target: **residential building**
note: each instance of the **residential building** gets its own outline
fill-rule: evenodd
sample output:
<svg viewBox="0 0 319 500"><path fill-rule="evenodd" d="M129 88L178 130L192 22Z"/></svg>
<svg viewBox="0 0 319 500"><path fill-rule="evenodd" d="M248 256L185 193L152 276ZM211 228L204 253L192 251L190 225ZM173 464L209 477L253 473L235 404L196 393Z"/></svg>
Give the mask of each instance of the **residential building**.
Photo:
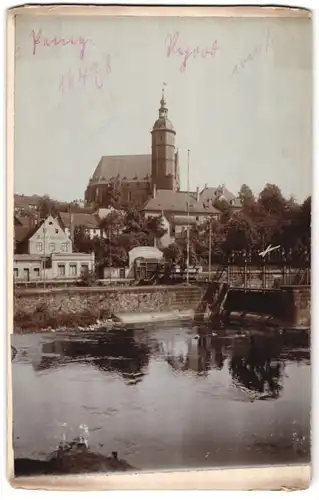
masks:
<svg viewBox="0 0 319 500"><path fill-rule="evenodd" d="M183 191L174 192L169 190L154 190L153 196L142 209L146 216L157 216L163 214L166 216L185 216L189 217L189 220L194 220L200 223L204 222L204 220L210 217L218 219L222 213L212 205L204 206L199 196L199 189L196 193Z"/></svg>
<svg viewBox="0 0 319 500"><path fill-rule="evenodd" d="M33 228L29 228L18 224L18 219L15 219L15 235L16 245L14 259L14 279L25 281L62 279L78 279L84 271L90 272L95 270L95 259L94 254L89 254L73 252L73 247L71 239L60 225L59 220L50 216L44 221L43 221Z"/></svg>
<svg viewBox="0 0 319 500"><path fill-rule="evenodd" d="M15 254L14 257L13 272L14 280L30 281L36 280L40 280L42 275L43 263L43 259L40 255L19 254Z"/></svg>
<svg viewBox="0 0 319 500"><path fill-rule="evenodd" d="M23 234L17 243L16 250L17 253L21 253L35 255L41 255L42 257L46 257L54 253L68 253L72 252L72 242L69 236L65 232L56 219L50 216L44 221L43 221L27 231L26 228L22 231L21 229L17 231L19 235L19 231Z"/></svg>
<svg viewBox="0 0 319 500"><path fill-rule="evenodd" d="M25 196L23 193L22 195L18 194L14 194L14 213L17 214L23 215L24 214L30 214L37 211L39 205L41 201L42 197L38 196L39 195Z"/></svg>
<svg viewBox="0 0 319 500"><path fill-rule="evenodd" d="M232 209L237 210L241 209L241 203L238 197L234 195L223 185L216 187L208 187L206 184L204 188L200 193L200 199L205 206L209 206L216 203L218 201L223 201L227 202Z"/></svg>

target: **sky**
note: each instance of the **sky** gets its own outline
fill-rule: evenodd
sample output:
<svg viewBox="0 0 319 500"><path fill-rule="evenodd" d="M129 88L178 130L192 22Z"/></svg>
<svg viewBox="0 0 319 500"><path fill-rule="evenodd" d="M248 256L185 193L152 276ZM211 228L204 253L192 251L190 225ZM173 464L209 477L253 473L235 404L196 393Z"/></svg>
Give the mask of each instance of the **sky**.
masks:
<svg viewBox="0 0 319 500"><path fill-rule="evenodd" d="M164 81L169 117L176 131L176 145L180 154L181 188L187 189L187 150L190 149L190 188L224 185L236 195L244 182L257 194L267 182L277 184L287 197L292 195L300 202L312 193L312 107L311 30L310 21L303 19L160 18L54 17L18 15L16 23L14 153L14 190L21 194L47 194L56 199L66 201L83 198L84 191L102 155L151 154L151 130L157 116Z"/></svg>

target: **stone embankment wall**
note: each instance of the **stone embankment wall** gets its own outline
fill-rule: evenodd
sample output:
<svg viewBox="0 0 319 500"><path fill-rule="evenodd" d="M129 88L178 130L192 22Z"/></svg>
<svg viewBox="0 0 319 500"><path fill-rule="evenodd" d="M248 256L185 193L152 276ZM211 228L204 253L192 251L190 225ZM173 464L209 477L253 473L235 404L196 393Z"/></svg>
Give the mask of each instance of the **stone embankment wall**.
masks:
<svg viewBox="0 0 319 500"><path fill-rule="evenodd" d="M73 326L93 323L98 319L102 319L121 312L154 312L196 310L201 302L206 289L202 286L142 286L144 287L110 288L72 288L56 289L16 290L14 300L14 329L22 329L43 328L47 322L51 327L65 326Z"/></svg>
<svg viewBox="0 0 319 500"><path fill-rule="evenodd" d="M193 286L155 286L107 288L80 288L16 290L14 298L14 331L24 330L39 331L47 327L58 328L62 326L67 327L85 326L90 325L118 313L145 313L194 311L194 320L205 320L209 315L217 317L221 316L226 323L249 323L298 326L299 327L310 327L310 306L311 294L309 286L287 286L271 290L260 290L228 289L227 284L213 283Z"/></svg>

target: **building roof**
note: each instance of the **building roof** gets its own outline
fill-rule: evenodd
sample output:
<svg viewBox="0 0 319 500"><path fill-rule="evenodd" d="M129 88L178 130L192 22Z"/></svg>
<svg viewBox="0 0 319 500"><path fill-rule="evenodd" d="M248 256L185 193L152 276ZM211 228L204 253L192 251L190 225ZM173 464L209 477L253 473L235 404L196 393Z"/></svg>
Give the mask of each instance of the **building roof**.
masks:
<svg viewBox="0 0 319 500"><path fill-rule="evenodd" d="M159 117L155 122L153 128L153 130L163 129L165 130L169 130L175 133L174 130L173 126L170 120L166 117Z"/></svg>
<svg viewBox="0 0 319 500"><path fill-rule="evenodd" d="M59 215L62 223L64 227L70 229L73 221L73 227L83 226L88 229L92 228L93 229L99 228L99 220L98 216L93 214L87 213L74 213L70 214L69 212L60 212Z"/></svg>
<svg viewBox="0 0 319 500"><path fill-rule="evenodd" d="M205 208L203 204L202 200L197 201L196 194L180 191L175 192L170 190L157 190L156 197L149 200L144 207L144 211L184 212L186 214L188 211L187 203L189 198L189 213L209 214L217 214L221 212L214 207L210 206Z"/></svg>
<svg viewBox="0 0 319 500"><path fill-rule="evenodd" d="M29 228L28 226L24 226L20 225L22 226L15 226L14 229L14 236L17 243L20 243L24 241L28 238L28 236L32 234L34 230L34 228Z"/></svg>
<svg viewBox="0 0 319 500"><path fill-rule="evenodd" d="M15 254L14 257L14 261L37 261L37 262L41 261L43 257L41 255L27 254Z"/></svg>
<svg viewBox="0 0 319 500"><path fill-rule="evenodd" d="M14 205L15 207L24 208L29 208L30 205L37 205L41 202L42 197L38 195L27 196L18 194L14 194Z"/></svg>
<svg viewBox="0 0 319 500"><path fill-rule="evenodd" d="M217 200L225 199L230 204L237 207L241 207L241 203L239 199L224 186L219 186L217 187L206 187L201 191L200 195L200 199L206 202L211 201L209 202L214 202Z"/></svg>
<svg viewBox="0 0 319 500"><path fill-rule="evenodd" d="M110 182L116 180L132 180L137 179L142 180L150 178L151 174L151 163L152 165L151 155L147 154L142 155L133 155L111 156L102 156L97 166L90 183L97 183Z"/></svg>

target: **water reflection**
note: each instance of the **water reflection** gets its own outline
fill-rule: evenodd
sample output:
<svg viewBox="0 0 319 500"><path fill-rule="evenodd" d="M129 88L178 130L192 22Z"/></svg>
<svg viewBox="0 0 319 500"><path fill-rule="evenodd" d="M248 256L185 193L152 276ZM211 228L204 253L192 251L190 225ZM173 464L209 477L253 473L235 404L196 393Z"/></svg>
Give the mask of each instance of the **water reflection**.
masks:
<svg viewBox="0 0 319 500"><path fill-rule="evenodd" d="M222 370L228 357L228 368L234 383L237 387L245 389L260 399L278 398L282 390L282 380L285 363L289 361L305 362L310 360L309 343L309 333L289 332L280 331L269 333L269 335L261 335L257 332L231 332L229 336L221 336L211 331L206 327L200 326L197 330L197 334L191 336L182 345L172 339L167 342L164 347L165 359L174 371L180 372L191 371L200 376L207 376L211 370Z"/></svg>
<svg viewBox="0 0 319 500"><path fill-rule="evenodd" d="M248 341L235 346L229 364L229 369L234 382L254 393L262 394L264 398L275 398L279 397L282 387L281 379L284 366L284 361L279 361L281 347L278 341L261 339L258 337L250 336Z"/></svg>
<svg viewBox="0 0 319 500"><path fill-rule="evenodd" d="M41 357L33 366L36 371L46 370L73 362L87 363L92 365L105 372L115 372L121 375L127 384L136 384L142 380L146 372L151 352L154 350L154 346L148 345L140 339L137 339L136 332L132 331L120 331L122 332L105 333L101 336L93 335L86 339L80 338L65 338L43 343Z"/></svg>
<svg viewBox="0 0 319 500"><path fill-rule="evenodd" d="M224 330L215 330L210 326L178 325L157 326L95 334L70 332L12 336L12 344L17 351L13 364L14 449L16 458L42 460L53 452L61 438L61 423L68 431L62 441L76 439L79 427L84 426L88 429L90 450L95 454L109 455L113 449L129 463L141 469L206 467L296 462L309 459L310 368L309 333L303 332ZM261 399L266 399L264 403L249 404ZM236 418L226 418L234 414Z"/></svg>
<svg viewBox="0 0 319 500"><path fill-rule="evenodd" d="M199 334L194 336L190 336L184 346L180 345L173 340L166 343L164 350L167 363L176 371L191 371L203 376L207 375L210 370L215 369L220 370L223 368L226 357L226 344L225 339L215 337L210 334L203 334L199 328Z"/></svg>

